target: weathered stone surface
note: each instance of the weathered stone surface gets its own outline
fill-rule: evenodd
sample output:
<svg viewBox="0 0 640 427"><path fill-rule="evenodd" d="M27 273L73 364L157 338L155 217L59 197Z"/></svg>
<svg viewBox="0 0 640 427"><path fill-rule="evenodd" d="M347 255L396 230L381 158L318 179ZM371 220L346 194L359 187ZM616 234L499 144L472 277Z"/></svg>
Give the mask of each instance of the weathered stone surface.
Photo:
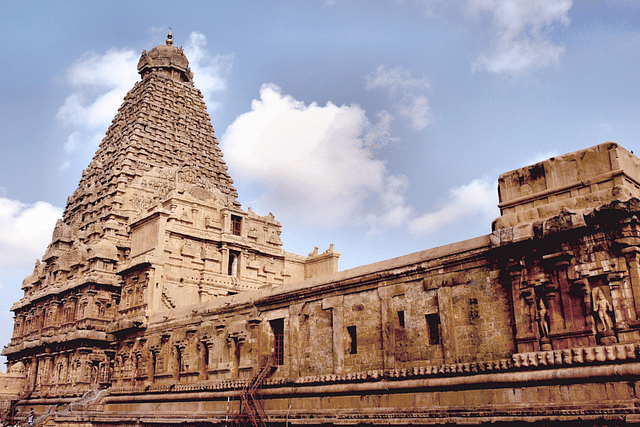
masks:
<svg viewBox="0 0 640 427"><path fill-rule="evenodd" d="M610 142L549 159L531 166L504 173L499 178L499 192L501 216L493 222L493 239L496 244L508 243L533 237L535 233L554 231L584 225L583 215L606 203L640 197L640 160L616 143Z"/></svg>
<svg viewBox="0 0 640 427"><path fill-rule="evenodd" d="M321 253L317 248L306 257L283 252L279 224L272 215L262 216L241 209L182 50L167 44L142 55L139 65L143 80L131 91L55 230L49 249L22 285L26 295L12 307L16 315L14 336L4 351L13 374L25 393L15 407L23 417L31 406L46 425L226 425L230 422L311 425L377 424L416 425L500 423L504 425L626 425L639 423L640 335L640 161L615 143L606 143L504 174L500 178L501 213L491 234L338 273L337 254L332 247Z"/></svg>
<svg viewBox="0 0 640 427"><path fill-rule="evenodd" d="M143 53L138 68L142 78L128 94L93 159L83 174L77 189L69 199L62 220L58 221L46 253L23 283L24 297L12 306L16 316L13 338L3 351L12 366L22 365L26 378L23 386L31 398L67 398L110 386L117 370L126 368L116 363L114 344L123 334L144 330L154 313L268 286L277 286L336 271L339 254L332 249L322 254L305 257L282 251L281 225L272 214L261 216L241 209L200 92L194 87L188 61L181 48L167 44Z"/></svg>

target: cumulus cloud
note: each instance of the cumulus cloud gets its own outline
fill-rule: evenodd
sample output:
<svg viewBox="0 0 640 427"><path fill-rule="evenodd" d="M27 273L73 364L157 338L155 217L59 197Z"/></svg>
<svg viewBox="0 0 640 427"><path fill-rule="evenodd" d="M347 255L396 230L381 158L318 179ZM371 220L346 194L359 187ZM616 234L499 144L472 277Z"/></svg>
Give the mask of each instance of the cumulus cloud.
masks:
<svg viewBox="0 0 640 427"><path fill-rule="evenodd" d="M128 91L132 88L138 77L136 68L139 54L132 49L111 49L103 54L92 52L86 53L67 70L66 81L73 88L74 92L66 98L65 102L59 109L56 116L57 120L71 131L63 148L68 157L78 152L85 157L91 155L95 151ZM71 162L67 157L60 166L60 171L70 168Z"/></svg>
<svg viewBox="0 0 640 427"><path fill-rule="evenodd" d="M409 227L414 234L421 235L432 234L443 228L471 220L490 222L500 214L497 208L497 183L486 179L477 179L468 184L451 189L447 199L442 202L437 210L422 215L411 220Z"/></svg>
<svg viewBox="0 0 640 427"><path fill-rule="evenodd" d="M550 38L550 33L554 25L558 24L569 25L568 12L572 5L572 0L533 0L524 2L517 0L468 0L468 8L474 14L488 12L491 16L492 29L495 33L492 50L480 55L474 65L474 69L482 70L498 74L512 75L525 74L538 68L542 68L557 62L564 51L563 47L553 43Z"/></svg>
<svg viewBox="0 0 640 427"><path fill-rule="evenodd" d="M16 270L31 267L37 258L41 257L50 241L56 221L62 216L63 209L42 201L32 204L28 204L6 198L0 196L0 224L2 224L2 231L0 235L0 269L7 270Z"/></svg>
<svg viewBox="0 0 640 427"><path fill-rule="evenodd" d="M62 125L71 128L71 132L64 146L67 155L77 151L83 151L89 154L93 154L122 103L127 92L132 89L138 79L137 66L141 53L131 48L117 49L113 48L102 54L91 52L85 53L66 72L66 82L75 90L67 98L55 116ZM233 55L221 56L213 56L206 50L206 37L200 33L192 32L184 49L194 73L194 84L201 90L210 110L221 106L213 100L214 93L226 90L226 78L230 72L233 59ZM64 170L69 167L70 162L66 159L60 168Z"/></svg>
<svg viewBox="0 0 640 427"><path fill-rule="evenodd" d="M428 81L424 78L419 79L412 76L411 72L399 66L392 69L388 69L384 66L379 66L375 71L365 77L367 90L380 89L387 89L389 93L389 97L395 101L395 107L399 115L409 120L414 130L423 130L430 122L430 118L431 114L427 98L423 93L430 88Z"/></svg>
<svg viewBox="0 0 640 427"><path fill-rule="evenodd" d="M131 49L111 49L103 55L92 52L86 53L67 70L67 81L76 91L66 98L64 105L58 110L57 117L60 122L66 125L77 126L89 130L98 128L103 129L109 125L128 90L132 87L138 77L136 67L139 56ZM75 149L77 142L77 134L75 142L68 141L66 148Z"/></svg>
<svg viewBox="0 0 640 427"><path fill-rule="evenodd" d="M210 111L221 107L220 103L214 100L214 95L227 89L227 80L231 72L234 59L234 55L212 55L206 48L207 42L206 38L203 34L196 32L192 32L189 37L188 41L184 48L185 54L189 60L190 66L194 74L194 84L203 94L204 99L207 106Z"/></svg>
<svg viewBox="0 0 640 427"><path fill-rule="evenodd" d="M378 115L378 124L370 123L363 109L357 105L337 106L329 102L324 107L314 103L308 105L282 92L278 86L269 84L261 86L260 99L253 100L251 111L240 116L230 125L222 139L222 148L228 163L246 179L260 184L264 190L263 198L269 201L269 206L293 221L303 219L306 223L326 227L334 227L346 224L390 223L394 217L401 225L405 217L404 192L408 184L405 177L390 175L382 161L374 159L371 151L391 137L388 128L392 116L384 112Z"/></svg>

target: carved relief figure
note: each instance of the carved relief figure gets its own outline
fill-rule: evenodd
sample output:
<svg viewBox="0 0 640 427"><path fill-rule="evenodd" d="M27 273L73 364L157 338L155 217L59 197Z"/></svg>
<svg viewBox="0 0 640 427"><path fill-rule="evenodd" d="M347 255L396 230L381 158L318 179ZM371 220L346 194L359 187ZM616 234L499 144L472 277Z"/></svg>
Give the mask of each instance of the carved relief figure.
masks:
<svg viewBox="0 0 640 427"><path fill-rule="evenodd" d="M235 256L233 256L233 259L231 267L231 277L236 278L237 276L238 262L238 258Z"/></svg>
<svg viewBox="0 0 640 427"><path fill-rule="evenodd" d="M611 330L613 329L613 322L612 318L613 312L613 308L611 304L600 287L598 287L593 289L592 294L592 310L596 327L599 322L602 327L602 331Z"/></svg>
<svg viewBox="0 0 640 427"><path fill-rule="evenodd" d="M90 380L91 384L97 384L98 380L98 367L94 364L91 369L91 378Z"/></svg>
<svg viewBox="0 0 640 427"><path fill-rule="evenodd" d="M550 333L549 318L548 312L543 299L541 297L538 301L538 305L536 313L536 318L539 326L540 334L541 338L548 338Z"/></svg>

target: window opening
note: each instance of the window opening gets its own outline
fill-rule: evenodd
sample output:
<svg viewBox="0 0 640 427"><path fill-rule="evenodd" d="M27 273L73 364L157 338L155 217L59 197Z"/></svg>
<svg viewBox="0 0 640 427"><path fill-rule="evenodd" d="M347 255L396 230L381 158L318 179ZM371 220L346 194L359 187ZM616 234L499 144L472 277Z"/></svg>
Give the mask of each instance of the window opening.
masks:
<svg viewBox="0 0 640 427"><path fill-rule="evenodd" d="M274 336L274 361L275 365L284 365L284 318L281 318L270 321L270 323Z"/></svg>
<svg viewBox="0 0 640 427"><path fill-rule="evenodd" d="M228 270L228 275L232 277L238 277L238 263L239 253L233 251L229 251Z"/></svg>
<svg viewBox="0 0 640 427"><path fill-rule="evenodd" d="M441 328L439 314L435 313L426 315L426 320L428 332L429 344L432 345L439 345L441 342Z"/></svg>
<svg viewBox="0 0 640 427"><path fill-rule="evenodd" d="M357 354L357 331L356 326L349 326L347 327L348 335L349 333L351 343L350 344L350 354Z"/></svg>
<svg viewBox="0 0 640 427"><path fill-rule="evenodd" d="M232 234L238 236L242 235L241 234L241 230L242 220L241 216L231 215Z"/></svg>
<svg viewBox="0 0 640 427"><path fill-rule="evenodd" d="M399 324L400 328L405 328L405 322L404 311L399 311L397 312Z"/></svg>

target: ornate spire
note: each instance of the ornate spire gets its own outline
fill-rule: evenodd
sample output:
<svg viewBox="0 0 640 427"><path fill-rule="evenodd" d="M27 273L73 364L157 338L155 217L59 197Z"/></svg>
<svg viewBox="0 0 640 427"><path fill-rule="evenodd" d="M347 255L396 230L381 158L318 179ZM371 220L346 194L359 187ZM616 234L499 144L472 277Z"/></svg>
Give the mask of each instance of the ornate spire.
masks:
<svg viewBox="0 0 640 427"><path fill-rule="evenodd" d="M166 40L166 45L171 46L173 45L173 39L171 30L171 26Z"/></svg>
<svg viewBox="0 0 640 427"><path fill-rule="evenodd" d="M189 63L182 48L173 46L173 36L170 28L166 41L166 44L157 46L148 52L143 51L137 68L143 79L150 73L160 74L185 82L192 82L192 74L189 68Z"/></svg>

